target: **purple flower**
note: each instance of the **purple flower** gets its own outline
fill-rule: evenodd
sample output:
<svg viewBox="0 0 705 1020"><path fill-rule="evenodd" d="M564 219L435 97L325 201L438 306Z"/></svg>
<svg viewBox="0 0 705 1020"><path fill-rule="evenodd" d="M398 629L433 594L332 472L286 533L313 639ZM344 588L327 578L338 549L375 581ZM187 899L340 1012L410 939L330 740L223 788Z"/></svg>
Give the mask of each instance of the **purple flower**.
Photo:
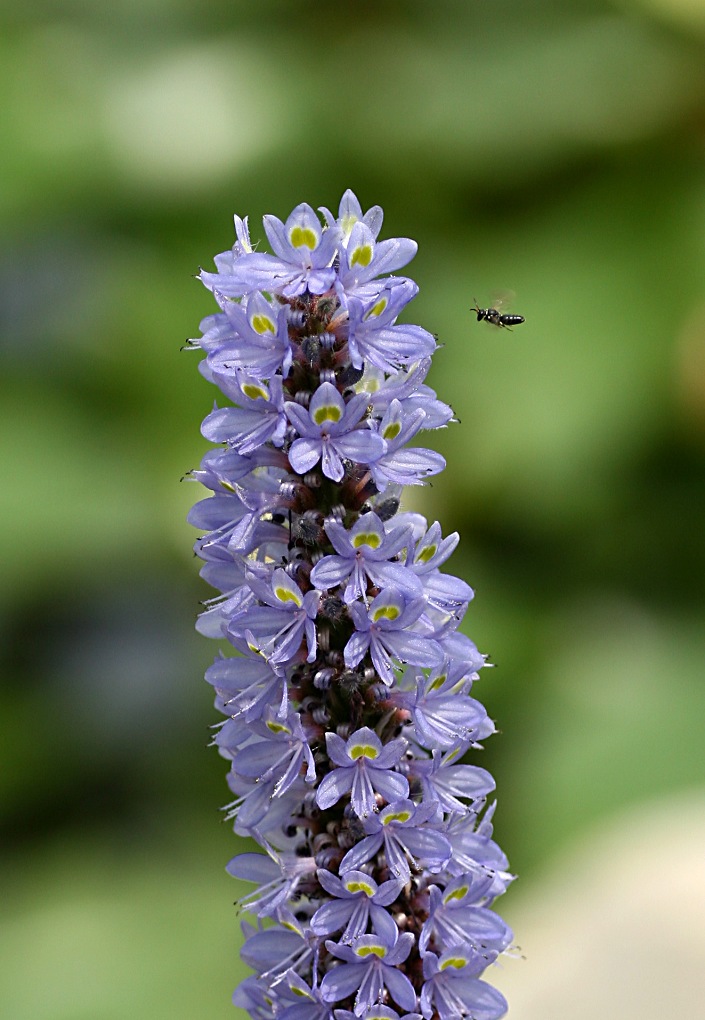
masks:
<svg viewBox="0 0 705 1020"><path fill-rule="evenodd" d="M451 816L445 827L444 832L451 848L451 856L447 864L448 875L453 877L472 876L480 874L490 874L493 880L491 893L493 899L504 893L513 879L512 875L507 872L508 863L506 857L500 848L492 839L492 830L491 819L496 805L492 805L480 820L475 812Z"/></svg>
<svg viewBox="0 0 705 1020"><path fill-rule="evenodd" d="M424 985L421 996L421 1009L425 1020L430 1020L435 1010L440 1020L455 1020L459 1017L470 1017L474 1020L497 1020L505 1014L508 1007L505 999L499 992L476 977L487 967L487 960L473 948L458 946L446 951L440 958L429 952L423 956Z"/></svg>
<svg viewBox="0 0 705 1020"><path fill-rule="evenodd" d="M436 813L433 804L414 805L411 800L402 800L388 806L376 815L370 815L365 819L364 828L366 835L345 855L340 865L341 872L362 867L383 848L386 860L393 874L406 882L410 878L412 865L416 870L423 866L433 873L438 872L448 864L452 851L451 844L445 835L432 825L432 820Z"/></svg>
<svg viewBox="0 0 705 1020"><path fill-rule="evenodd" d="M311 858L299 858L293 853L276 852L269 846L270 856L258 853L242 853L231 859L226 868L229 874L240 879L259 883L258 888L251 894L242 899L241 904L246 910L255 912L260 916L270 916L294 897L298 889L315 871L315 864Z"/></svg>
<svg viewBox="0 0 705 1020"><path fill-rule="evenodd" d="M339 1002L355 993L355 1013L359 1013L382 1001L386 989L396 1003L404 1009L413 1009L416 1004L416 994L410 980L398 967L407 959L414 942L414 936L407 932L392 941L378 935L363 935L357 939L354 946L326 941L326 947L332 954L345 962L329 971L322 980L321 990L323 999L328 1002Z"/></svg>
<svg viewBox="0 0 705 1020"><path fill-rule="evenodd" d="M334 1016L335 1020L422 1020L421 1013L405 1013L401 1015L389 1007L379 1004L371 1007L363 1012L357 1013L347 1010L338 1009L334 1010Z"/></svg>
<svg viewBox="0 0 705 1020"><path fill-rule="evenodd" d="M284 443L287 421L283 406L282 376L274 376L269 384L239 371L232 376L225 376L220 383L224 393L241 406L216 409L203 421L202 432L205 437L213 442L226 442L239 453L245 455L253 453L269 441L276 447L281 447Z"/></svg>
<svg viewBox="0 0 705 1020"><path fill-rule="evenodd" d="M366 464L376 461L384 452L385 445L378 435L360 424L364 417L367 401L364 395L353 397L346 403L336 387L328 382L323 382L312 397L307 411L296 403L288 402L285 406L286 413L299 436L291 445L289 456L292 467L298 474L305 474L321 460L324 475L334 481L341 481L344 474L343 457Z"/></svg>
<svg viewBox="0 0 705 1020"><path fill-rule="evenodd" d="M311 581L318 587L325 590L337 587L347 582L343 596L345 603L352 603L367 596L368 585L380 587L395 587L412 597L421 597L423 589L414 572L396 560L399 551L410 544L410 529L392 526L387 532L379 517L373 511L360 516L349 532L336 519L326 522L325 531L337 555L324 556L314 567L311 573Z"/></svg>
<svg viewBox="0 0 705 1020"><path fill-rule="evenodd" d="M459 740L475 743L494 732L494 727L480 702L470 697L467 692L472 683L473 673L468 676L466 669L456 667L446 670L435 669L428 675L418 671L415 694L401 693L397 703L408 708L413 719L415 738L420 744L430 749L457 749Z"/></svg>
<svg viewBox="0 0 705 1020"><path fill-rule="evenodd" d="M299 650L302 640L306 641L308 653L307 659L310 663L316 658L317 634L314 622L318 611L321 593L315 590L303 593L297 583L281 568L277 568L272 575L271 582L265 583L252 574L248 576L249 587L263 604L258 606L246 606L232 615L228 629L233 638L245 639L251 634L258 640L257 648L273 666L283 664L295 657Z"/></svg>
<svg viewBox="0 0 705 1020"><path fill-rule="evenodd" d="M264 229L276 256L248 251L229 264L224 261L218 265L220 272L215 274L201 272L200 277L206 286L227 297L240 297L253 292L264 291L279 293L290 299L308 289L313 294L325 293L332 285L337 277L331 266L338 238L332 230L324 233L313 209L304 203L295 208L284 224L275 215L264 216Z"/></svg>
<svg viewBox="0 0 705 1020"><path fill-rule="evenodd" d="M445 467L441 455L417 443L419 434L447 426L453 412L425 382L437 340L421 326L397 321L418 290L412 279L393 275L415 255L416 243L408 238L381 239L382 211L377 205L364 212L353 192L345 191L336 214L300 203L286 220L266 215L263 226L272 253L255 250L245 220L235 217L235 246L215 258L216 272L200 272L218 305L189 346L205 352L199 370L226 398L204 418L202 434L217 445L188 476L210 491L188 515L201 534L195 544L204 580L216 590L198 621L199 631L232 647L206 670L222 720L212 741L228 764L226 817L238 836L252 838L264 852L240 852L226 867L231 876L256 884L240 904L258 923L243 922L243 959L253 970L232 997L254 1020L479 1020L495 1020L507 1006L480 975L510 945L511 933L492 906L512 881L506 858L491 836L493 776L464 755L477 751L495 728L472 688L486 660L459 628L474 594L466 582L441 570L459 541L417 513L399 510L404 487L420 485Z"/></svg>
<svg viewBox="0 0 705 1020"><path fill-rule="evenodd" d="M206 671L205 679L216 689L216 707L225 715L236 718L242 714L246 720L260 717L269 706L279 706L279 715L285 714L288 701L288 689L284 672L275 672L263 658L249 651L250 658L236 657L217 657L213 665Z"/></svg>
<svg viewBox="0 0 705 1020"><path fill-rule="evenodd" d="M378 370L367 367L358 389L368 392L373 417L380 419L394 398L401 403L403 415L408 416L419 409L424 411L423 429L436 429L447 425L453 418L453 412L449 406L438 399L434 391L422 382L431 366L431 358L425 358L388 376Z"/></svg>
<svg viewBox="0 0 705 1020"><path fill-rule="evenodd" d="M423 954L431 944L432 950L439 947L469 946L481 953L488 959L491 953L494 958L510 944L512 935L510 930L497 914L483 905L491 889L491 876L470 876L450 883L442 893L437 886L430 886L429 916L424 924L419 941L419 948Z"/></svg>
<svg viewBox="0 0 705 1020"><path fill-rule="evenodd" d="M324 869L319 869L318 876L321 886L333 898L324 903L311 918L311 928L318 936L328 936L344 928L340 941L346 944L352 944L367 931L368 923L372 926L373 932L389 939L396 937L397 931L393 918L386 908L396 900L403 886L402 880L391 879L378 885L376 881L363 871L347 871L340 879Z"/></svg>
<svg viewBox="0 0 705 1020"><path fill-rule="evenodd" d="M349 793L351 806L358 818L366 818L376 807L375 792L388 802L407 797L409 789L407 779L394 769L406 749L406 741L400 738L383 745L378 736L368 727L363 727L350 736L346 743L335 733L326 733L326 747L329 759L336 768L321 779L316 798L319 807L324 810L331 807L339 801L343 795Z"/></svg>
<svg viewBox="0 0 705 1020"><path fill-rule="evenodd" d="M342 230L338 236L340 264L337 275L339 288L346 294L355 293L376 277L400 268L410 262L417 250L417 243L407 238L398 238L376 243L376 233L362 220L358 220L347 235Z"/></svg>
<svg viewBox="0 0 705 1020"><path fill-rule="evenodd" d="M241 305L233 302L225 302L223 313L213 317L210 323L205 349L210 351L206 364L205 375L211 374L219 386L221 377L241 369L259 378L270 377L280 370L285 377L292 363L292 347L288 332L289 320L285 306L277 307L258 292L254 292L244 299Z"/></svg>
<svg viewBox="0 0 705 1020"><path fill-rule="evenodd" d="M418 289L412 281L406 280L390 284L386 290L375 296L374 303L364 303L355 297L348 300L348 349L352 365L359 369L364 365L369 365L385 373L394 374L400 367L411 365L433 354L436 348L436 343L432 335L420 327L409 324L395 324L394 320L403 308L415 295Z"/></svg>
<svg viewBox="0 0 705 1020"><path fill-rule="evenodd" d="M462 801L466 799L476 802L481 801L484 807L484 798L496 788L491 774L478 766L455 764L459 755L459 751L455 749L442 756L439 750L434 750L431 759L415 759L409 773L420 781L426 803L436 803L440 814L465 814L468 808Z"/></svg>
<svg viewBox="0 0 705 1020"><path fill-rule="evenodd" d="M319 988L309 986L294 970L288 970L285 976L286 982L278 982L277 989L278 1017L282 1020L331 1020L331 1010L329 1005L321 1000Z"/></svg>
<svg viewBox="0 0 705 1020"><path fill-rule="evenodd" d="M437 643L424 635L414 633L411 629L426 608L425 599L408 599L403 593L388 589L379 594L372 602L368 610L362 603L355 603L349 608L356 630L344 648L345 663L349 667L357 667L369 649L372 662L381 680L389 686L394 682L393 658L419 666L435 666L443 660L442 652Z"/></svg>
<svg viewBox="0 0 705 1020"><path fill-rule="evenodd" d="M308 737L303 728L300 717L297 713L291 712L286 720L278 720L272 708L262 720L246 723L249 741L241 746L248 748L246 754L237 753L233 758L233 773L243 778L261 781L275 780L272 796L279 797L290 788L305 768L305 781L312 784L317 776Z"/></svg>
<svg viewBox="0 0 705 1020"><path fill-rule="evenodd" d="M421 485L426 477L441 472L445 466L444 458L433 451L420 448L405 448L407 442L424 427L425 413L421 408L405 418L402 406L397 399L391 401L379 425L379 434L384 440L386 445L384 454L378 458L372 467L372 476L378 488L382 491L390 484L395 483L401 485Z"/></svg>

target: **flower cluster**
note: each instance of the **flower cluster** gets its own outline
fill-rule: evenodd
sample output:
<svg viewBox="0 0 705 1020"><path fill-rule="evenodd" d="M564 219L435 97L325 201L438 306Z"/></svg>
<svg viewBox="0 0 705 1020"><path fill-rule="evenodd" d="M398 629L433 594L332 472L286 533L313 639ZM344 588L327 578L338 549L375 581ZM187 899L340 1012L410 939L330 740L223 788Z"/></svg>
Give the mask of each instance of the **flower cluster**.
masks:
<svg viewBox="0 0 705 1020"><path fill-rule="evenodd" d="M220 592L199 619L200 632L229 642L237 654L218 657L206 673L225 719L214 741L231 766L227 779L234 798L228 809L236 833L252 837L265 852L238 854L227 867L231 875L257 883L242 905L259 920L245 926L244 959L256 972L235 991L234 1002L258 1020L492 1020L506 1013L506 1001L480 975L509 945L512 934L491 906L511 881L504 855L492 839L489 772L460 760L495 728L471 690L485 659L458 628L473 594L467 584L441 569L459 541L416 513L400 511L402 487L419 484L445 467L441 455L413 443L420 431L446 426L453 414L424 381L437 343L425 329L396 321L418 289L407 277L390 275L413 259L417 245L409 239L378 240L383 211L375 206L365 213L349 190L337 214L300 204L285 222L267 215L263 224L273 255L254 250L245 220L235 217L236 244L215 259L217 272L199 274L221 309L202 322L202 337L189 343L207 353L200 370L230 401L205 417L203 435L216 444L192 476L213 492L194 507L188 519L204 533L195 545L206 581Z"/></svg>

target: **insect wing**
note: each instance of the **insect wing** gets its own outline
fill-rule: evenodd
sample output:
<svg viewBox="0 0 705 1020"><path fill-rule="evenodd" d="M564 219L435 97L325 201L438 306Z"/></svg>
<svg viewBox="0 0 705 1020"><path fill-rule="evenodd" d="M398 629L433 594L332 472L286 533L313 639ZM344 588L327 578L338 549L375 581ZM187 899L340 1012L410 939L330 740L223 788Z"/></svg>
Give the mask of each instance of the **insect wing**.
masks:
<svg viewBox="0 0 705 1020"><path fill-rule="evenodd" d="M496 290L491 293L491 307L502 314L506 313L513 303L516 296L515 291L504 289L502 290Z"/></svg>

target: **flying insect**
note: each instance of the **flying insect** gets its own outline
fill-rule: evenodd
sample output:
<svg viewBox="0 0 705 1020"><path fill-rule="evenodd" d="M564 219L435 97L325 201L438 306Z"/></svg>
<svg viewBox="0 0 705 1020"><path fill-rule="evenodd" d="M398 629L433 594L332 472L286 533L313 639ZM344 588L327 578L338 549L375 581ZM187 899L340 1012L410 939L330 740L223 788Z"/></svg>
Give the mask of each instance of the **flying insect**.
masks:
<svg viewBox="0 0 705 1020"><path fill-rule="evenodd" d="M475 298L475 304L470 310L476 313L478 322L484 320L500 328L508 328L511 332L511 327L518 325L526 321L523 316L514 314L508 314L501 312L501 303L497 301L498 307L480 308Z"/></svg>

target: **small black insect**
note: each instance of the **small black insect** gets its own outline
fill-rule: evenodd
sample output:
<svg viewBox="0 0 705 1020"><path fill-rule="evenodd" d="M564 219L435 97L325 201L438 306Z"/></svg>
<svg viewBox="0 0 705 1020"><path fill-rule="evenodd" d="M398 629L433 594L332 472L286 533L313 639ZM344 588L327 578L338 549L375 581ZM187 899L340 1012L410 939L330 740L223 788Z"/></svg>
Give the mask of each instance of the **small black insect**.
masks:
<svg viewBox="0 0 705 1020"><path fill-rule="evenodd" d="M511 332L511 327L525 322L525 318L520 315L502 313L499 309L494 307L486 308L480 308L476 301L471 310L477 313L477 321L485 320L490 323L498 327L510 329Z"/></svg>

